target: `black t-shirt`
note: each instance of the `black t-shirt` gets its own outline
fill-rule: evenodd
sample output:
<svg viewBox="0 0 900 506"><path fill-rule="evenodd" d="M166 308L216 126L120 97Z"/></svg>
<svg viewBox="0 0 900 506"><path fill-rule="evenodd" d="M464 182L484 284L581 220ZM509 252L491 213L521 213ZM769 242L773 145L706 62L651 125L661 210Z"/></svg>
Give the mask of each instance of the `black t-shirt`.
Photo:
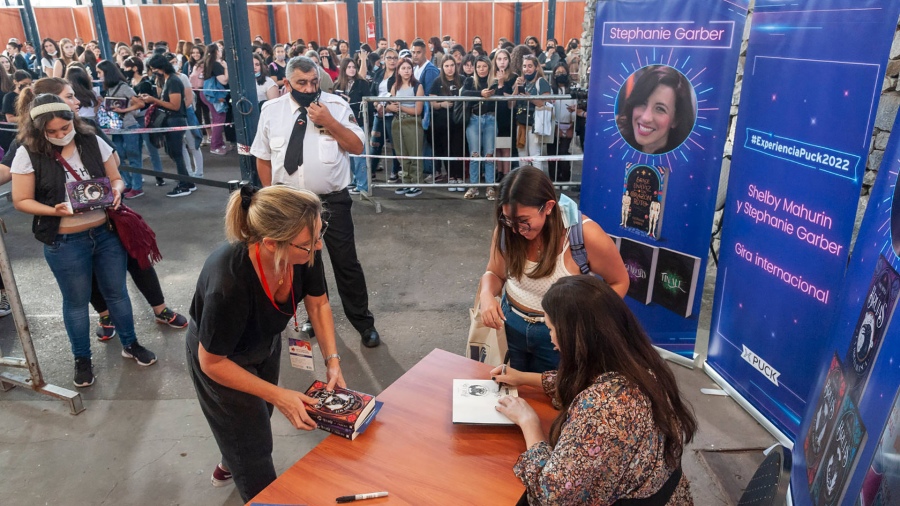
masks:
<svg viewBox="0 0 900 506"><path fill-rule="evenodd" d="M208 79L220 76L225 74L225 69L223 65L219 62L213 62L210 69L208 74L204 73L204 79Z"/></svg>
<svg viewBox="0 0 900 506"><path fill-rule="evenodd" d="M285 76L285 72L286 66L279 65L275 62L272 62L269 66L270 74L270 78L271 76L280 87Z"/></svg>
<svg viewBox="0 0 900 506"><path fill-rule="evenodd" d="M224 356L241 365L259 363L270 355L276 341L291 319L294 311L290 298L276 310L266 293L250 259L247 246L242 243L232 244L226 243L217 248L206 261L199 277L190 310L192 329L196 328L199 340L207 352L215 355ZM294 266L293 280L294 299L298 304L306 295L319 296L327 294L321 255L317 255L314 266L300 265ZM269 280L271 290L273 280Z"/></svg>
<svg viewBox="0 0 900 506"><path fill-rule="evenodd" d="M449 96L459 96L461 88L461 80L457 74L448 87L440 76L434 80L428 94L432 96L444 97ZM437 108L432 105L431 111L433 116L431 124L441 130L446 130L448 126L448 112L453 110L453 107L449 108ZM458 102L450 102L455 105ZM452 124L452 115L450 118Z"/></svg>
<svg viewBox="0 0 900 506"><path fill-rule="evenodd" d="M0 109L4 115L9 114L16 115L15 104L18 97L18 92L8 92L3 98L2 103L2 107ZM7 122L5 115L2 119L2 121Z"/></svg>
<svg viewBox="0 0 900 506"><path fill-rule="evenodd" d="M181 94L181 102L178 111L165 108L170 118L186 117L185 96L185 89L183 84L178 76L172 73L167 80L163 89L161 98L163 101L170 102L170 94Z"/></svg>

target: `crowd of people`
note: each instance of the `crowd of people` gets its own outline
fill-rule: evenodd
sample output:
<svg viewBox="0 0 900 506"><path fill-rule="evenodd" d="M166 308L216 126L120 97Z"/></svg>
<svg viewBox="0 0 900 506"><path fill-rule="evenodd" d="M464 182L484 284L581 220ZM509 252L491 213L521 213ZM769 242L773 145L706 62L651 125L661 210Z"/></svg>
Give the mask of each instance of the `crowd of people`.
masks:
<svg viewBox="0 0 900 506"><path fill-rule="evenodd" d="M365 97L463 96L475 99L523 94L566 95L583 71L579 39L572 38L564 47L550 38L542 49L534 36L518 46L502 37L493 49L483 45L481 37L475 36L468 48L448 36L408 41L381 39L354 52L347 41L330 39L326 45L300 39L288 43L271 45L257 35L251 51L258 106L289 92L284 79L287 61L294 56L308 56L320 66L321 90L334 93L350 103L359 124L368 126L365 156L354 157L350 193L368 192L368 169L375 178L386 167L382 181L400 185L394 192L411 197L420 195L422 183L445 183L450 191L464 191L466 200L478 197L481 190L468 184L494 185L518 165L518 161L462 160L473 158L554 156L571 154L573 139L583 137L586 102L574 100L530 101L409 101L362 102ZM154 171L161 171L160 147L171 159L180 175L203 177L204 155L222 156L235 149L236 135L231 125L233 114L223 40L205 46L200 39L178 41L174 48L164 41L145 43L137 36L129 42L113 42L112 59L104 62L98 42L76 39L44 39L38 48L11 38L0 58L0 105L6 122L16 122L15 101L21 89L42 76L68 79L81 103L79 117L94 120L100 127L126 130L151 125L158 111L165 113L158 126L203 126L165 135L123 133L111 136L121 161L130 167L143 168L144 149ZM571 181L570 161L535 162L557 182ZM143 179L124 170L125 200L143 196ZM548 111L553 130L549 136L534 134L535 111ZM198 188L183 181L166 194L171 197L189 196ZM12 128L0 128L0 149L8 150L13 136ZM487 199L496 199L496 187L487 186ZM106 102L107 97L122 98L128 106L116 107L124 102ZM157 186L166 185L166 179L156 178Z"/></svg>
<svg viewBox="0 0 900 506"><path fill-rule="evenodd" d="M258 38L252 61L261 112L251 150L262 189L247 185L230 195L224 221L228 242L212 251L199 275L188 318L167 308L155 269L128 248L113 214L100 209L75 212L68 186L89 180L110 188L109 210L143 194L141 174L118 170L123 165L141 167L144 146L157 170L162 147L182 176L203 176L202 144L215 156L229 152L229 74L220 43L180 42L173 53L166 43L115 45L115 62L98 58L96 43L44 40L40 64L30 64L11 40L13 75L2 71L6 120L17 125L0 166L0 185L11 179L15 209L34 216L32 229L63 296L63 319L75 361L75 386L84 388L95 383L91 355L89 303L101 317L95 334L103 342L119 335L123 356L144 367L156 363L156 355L138 342L125 279L128 271L162 324L187 329L187 365L200 405L222 454L211 478L215 487L234 483L246 502L275 480L270 419L275 407L299 430L317 427L303 406L317 401L278 383L282 333L291 322L299 333L298 305L303 302L308 318L302 329L317 339L327 370L328 388L345 386L320 250L327 247L343 310L367 348L382 342L369 309L366 282L356 251L350 193L363 190L379 159L358 156L394 150L395 159L386 158L387 181L397 183L399 195L418 196L425 180L469 186L465 198L478 197L478 183L487 183L487 199L496 201L492 243L478 298L485 325L506 330L510 364L490 371L494 381L542 387L561 411L546 437L533 410L522 399L502 398L497 408L521 428L527 447L513 469L526 488L521 504L611 504L633 500L641 504L691 504L689 481L681 473L680 459L697 428L696 419L680 397L673 376L622 299L629 287L629 277L612 239L553 184L571 177L566 161L512 163L462 159L568 153L587 107L576 100L551 102L555 137L549 145L531 128L537 110L547 110L551 94L567 94L581 66L576 39L562 50L552 38L542 50L534 36L518 47L503 39L488 53L477 36L469 51L449 38L368 44L352 54L346 41L331 40L326 47L301 41L273 47ZM373 105L371 131L364 131L365 96L398 98ZM190 196L197 187L182 179L167 195ZM143 124L168 129L143 136L127 133ZM416 101L424 97L474 97L475 101ZM497 95L532 97L507 102L483 100ZM430 165L415 158L429 153L437 157ZM115 126L110 139L101 127Z"/></svg>

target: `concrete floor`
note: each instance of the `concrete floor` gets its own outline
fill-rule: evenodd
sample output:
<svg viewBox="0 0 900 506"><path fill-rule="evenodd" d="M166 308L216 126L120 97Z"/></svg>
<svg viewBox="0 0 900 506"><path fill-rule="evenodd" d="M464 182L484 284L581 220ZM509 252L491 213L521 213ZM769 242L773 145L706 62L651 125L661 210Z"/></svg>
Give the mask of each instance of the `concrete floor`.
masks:
<svg viewBox="0 0 900 506"><path fill-rule="evenodd" d="M156 325L151 310L129 280L139 340L159 356L158 364L145 369L121 357L118 340L93 344L96 384L80 391L88 410L77 416L70 415L65 405L20 388L0 394L0 498L0 503L87 505L105 504L236 505L241 501L233 486L217 489L210 485L209 476L220 456L197 404L185 367L183 331ZM435 347L458 353L462 352L468 327L467 309L487 259L492 222L491 203L485 200L465 201L460 193L433 189L414 199L376 191L384 213L376 214L371 203L357 203L354 207L358 249L367 276L371 305L384 344L376 349L365 349L341 311L339 302L333 302L345 378L352 388L378 394ZM701 395L700 388L716 386L703 372L672 365L684 396L691 402L700 421L700 430L682 462L698 505L732 505L761 458L759 451L775 440L729 398ZM222 222L226 191L206 186L187 198L169 199L163 195L172 185L159 189L146 177L145 196L128 203L145 217L156 232L164 258L157 268L170 308L187 313L197 275L209 252L223 239ZM73 364L61 318L61 297L30 228L31 219L0 200L0 215L9 229L4 235L43 372L49 383L72 389ZM273 417L275 469L283 472L327 435L321 431L307 433L294 430L278 412ZM237 175L237 157L207 157L206 177L225 181ZM0 356L22 356L11 317L0 320ZM305 388L317 375L292 369L284 354L281 382L295 389ZM704 302L706 314L710 304L708 295Z"/></svg>

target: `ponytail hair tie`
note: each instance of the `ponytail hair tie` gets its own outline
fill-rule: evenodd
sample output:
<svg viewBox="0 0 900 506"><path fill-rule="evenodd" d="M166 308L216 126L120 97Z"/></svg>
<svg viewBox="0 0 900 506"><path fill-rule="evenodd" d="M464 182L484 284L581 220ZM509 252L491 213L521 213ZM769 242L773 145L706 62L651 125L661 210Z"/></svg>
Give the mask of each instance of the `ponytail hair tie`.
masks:
<svg viewBox="0 0 900 506"><path fill-rule="evenodd" d="M247 211L251 205L253 196L258 192L258 188L257 188L252 185L248 184L241 187L240 191L241 197L241 206L243 210Z"/></svg>

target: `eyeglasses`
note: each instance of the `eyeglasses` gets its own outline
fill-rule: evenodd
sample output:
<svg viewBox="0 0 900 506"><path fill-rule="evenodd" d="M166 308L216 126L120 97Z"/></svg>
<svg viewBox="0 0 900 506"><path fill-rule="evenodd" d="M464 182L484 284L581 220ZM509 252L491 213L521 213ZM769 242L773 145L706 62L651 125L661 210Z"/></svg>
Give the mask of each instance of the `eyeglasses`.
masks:
<svg viewBox="0 0 900 506"><path fill-rule="evenodd" d="M396 60L399 58L396 56L385 56L384 58L387 60Z"/></svg>
<svg viewBox="0 0 900 506"><path fill-rule="evenodd" d="M514 222L508 217L501 213L498 219L500 224L509 228L513 230L517 230L521 234L528 233L531 229L531 225L529 220L522 220ZM538 211L538 214L542 213L546 203L540 207Z"/></svg>
<svg viewBox="0 0 900 506"><path fill-rule="evenodd" d="M313 244L313 248L319 241L322 241L326 231L328 227L328 222L322 219L322 227L316 240ZM308 247L300 246L290 242L289 244L294 247L307 253L308 254L312 254L312 248Z"/></svg>

